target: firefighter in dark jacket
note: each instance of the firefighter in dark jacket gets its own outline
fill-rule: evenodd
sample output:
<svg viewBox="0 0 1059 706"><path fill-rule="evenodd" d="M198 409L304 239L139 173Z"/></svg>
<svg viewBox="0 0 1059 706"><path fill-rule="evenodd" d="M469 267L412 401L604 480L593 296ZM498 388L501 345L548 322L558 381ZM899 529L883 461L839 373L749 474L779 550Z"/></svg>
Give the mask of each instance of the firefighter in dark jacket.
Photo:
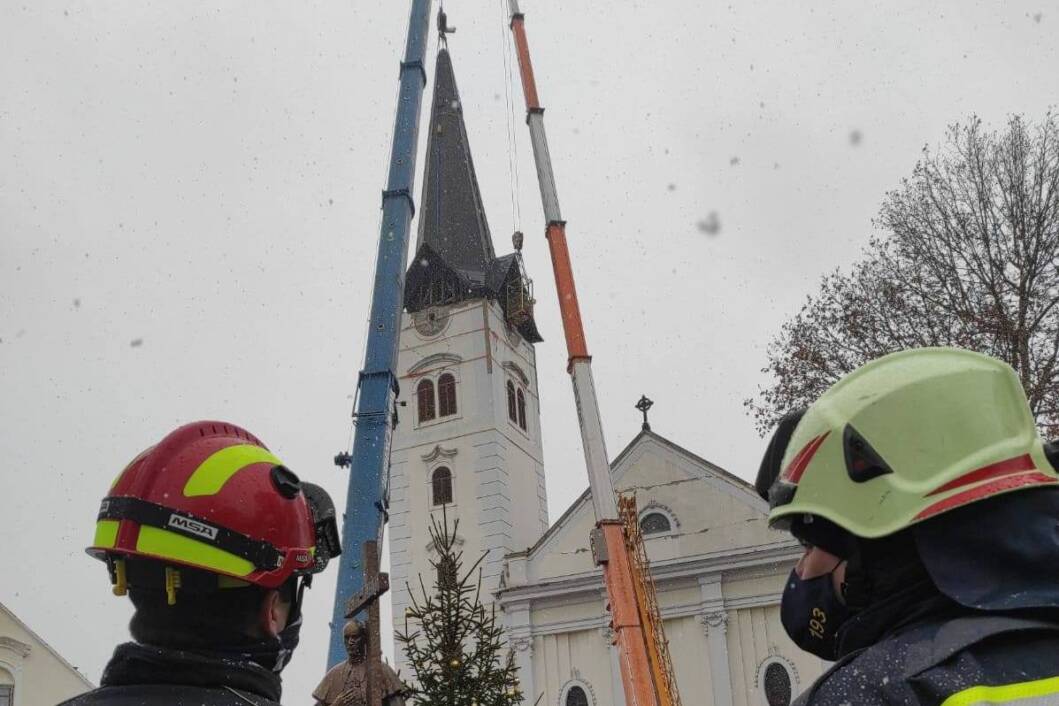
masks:
<svg viewBox="0 0 1059 706"><path fill-rule="evenodd" d="M129 628L135 641L118 646L102 677L101 687L64 703L76 706L106 705L235 706L280 704L281 673L298 641L303 590L340 550L333 504L324 489L301 481L251 433L224 422L199 422L179 428L133 460L115 480L100 509L90 554L106 562L115 595L128 595L136 609Z"/></svg>
<svg viewBox="0 0 1059 706"><path fill-rule="evenodd" d="M965 706L995 704L1030 706L1059 705L1059 454L1059 448L1042 443L1018 377L1010 367L992 358L962 350L934 348L901 352L878 359L843 378L806 410L789 415L778 425L762 462L756 488L770 503L769 525L790 531L806 549L785 585L781 608L782 625L799 648L836 663L795 701L799 706L882 705Z"/></svg>

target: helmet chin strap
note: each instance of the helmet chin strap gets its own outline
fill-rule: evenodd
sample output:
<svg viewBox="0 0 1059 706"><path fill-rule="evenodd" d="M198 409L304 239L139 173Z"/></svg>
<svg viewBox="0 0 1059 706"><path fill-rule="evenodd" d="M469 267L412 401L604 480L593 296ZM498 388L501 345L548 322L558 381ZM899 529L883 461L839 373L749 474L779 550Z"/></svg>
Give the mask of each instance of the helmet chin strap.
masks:
<svg viewBox="0 0 1059 706"><path fill-rule="evenodd" d="M296 585L293 594L290 616L288 619L288 623L301 618L301 614L303 595L306 588L310 587L312 583L312 579L311 575L295 576Z"/></svg>

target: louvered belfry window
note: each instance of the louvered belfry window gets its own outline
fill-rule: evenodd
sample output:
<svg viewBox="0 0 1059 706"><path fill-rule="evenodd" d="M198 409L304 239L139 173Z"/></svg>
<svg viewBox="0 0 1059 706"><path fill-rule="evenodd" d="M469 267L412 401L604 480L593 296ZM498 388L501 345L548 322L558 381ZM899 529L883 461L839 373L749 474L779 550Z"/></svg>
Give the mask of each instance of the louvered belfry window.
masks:
<svg viewBox="0 0 1059 706"><path fill-rule="evenodd" d="M526 405L525 396L522 390L518 388L517 393L517 422L520 428L527 430L526 411Z"/></svg>
<svg viewBox="0 0 1059 706"><path fill-rule="evenodd" d="M514 423L518 423L516 396L516 392L514 384L509 380L507 383L507 398L509 419Z"/></svg>
<svg viewBox="0 0 1059 706"><path fill-rule="evenodd" d="M445 417L457 414L456 383L455 379L452 374L446 373L440 376L438 383L438 399L439 417Z"/></svg>
<svg viewBox="0 0 1059 706"><path fill-rule="evenodd" d="M417 386L418 420L422 422L433 420L436 416L435 409L435 398L434 385L431 380L423 379Z"/></svg>

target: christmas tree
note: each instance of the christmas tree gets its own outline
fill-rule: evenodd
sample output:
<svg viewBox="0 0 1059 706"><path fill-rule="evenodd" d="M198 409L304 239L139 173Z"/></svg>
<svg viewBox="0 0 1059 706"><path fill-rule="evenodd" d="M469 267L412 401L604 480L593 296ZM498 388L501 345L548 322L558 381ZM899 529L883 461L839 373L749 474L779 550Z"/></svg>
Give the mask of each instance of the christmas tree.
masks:
<svg viewBox="0 0 1059 706"><path fill-rule="evenodd" d="M480 566L485 554L464 572L462 553L457 547L458 519L450 528L444 511L441 523L432 517L430 532L434 554L431 563L434 569L433 591L427 591L421 574L418 596L409 588L412 604L405 612L405 632L396 631L395 637L402 647L415 675L414 702L417 706L515 706L524 700L518 685L517 670L512 653L502 654L506 642L503 629L497 622L495 608L486 609L481 602L482 578Z"/></svg>

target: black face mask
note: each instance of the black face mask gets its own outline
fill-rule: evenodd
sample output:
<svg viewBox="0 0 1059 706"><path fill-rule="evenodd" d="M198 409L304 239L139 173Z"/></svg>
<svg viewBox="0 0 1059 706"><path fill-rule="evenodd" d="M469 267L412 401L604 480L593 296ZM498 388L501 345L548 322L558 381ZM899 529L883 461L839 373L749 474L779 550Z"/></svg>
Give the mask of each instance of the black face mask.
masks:
<svg viewBox="0 0 1059 706"><path fill-rule="evenodd" d="M811 579L801 579L793 569L783 592L781 604L781 621L788 635L800 648L825 660L834 661L837 655L837 631L850 614L849 610L841 601L835 590L831 572Z"/></svg>
<svg viewBox="0 0 1059 706"><path fill-rule="evenodd" d="M246 657L278 675L289 663L300 640L300 633L302 626L302 613L301 609L303 593L309 582L300 579L295 591L286 626L276 636L263 638L242 649Z"/></svg>
<svg viewBox="0 0 1059 706"><path fill-rule="evenodd" d="M299 642L302 623L301 615L298 616L290 621L286 627L279 633L278 638L280 644L280 648L275 665L271 669L278 674L289 662Z"/></svg>

